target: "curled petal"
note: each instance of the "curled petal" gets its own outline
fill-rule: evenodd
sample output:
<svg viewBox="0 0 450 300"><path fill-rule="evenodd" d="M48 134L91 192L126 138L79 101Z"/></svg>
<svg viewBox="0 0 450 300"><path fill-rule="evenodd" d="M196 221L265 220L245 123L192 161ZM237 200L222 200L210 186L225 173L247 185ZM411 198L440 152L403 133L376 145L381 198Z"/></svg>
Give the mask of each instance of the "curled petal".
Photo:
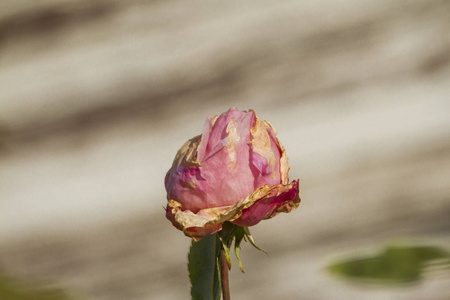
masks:
<svg viewBox="0 0 450 300"><path fill-rule="evenodd" d="M203 209L195 213L188 210L182 210L182 205L178 202L174 200L169 200L166 210L166 216L172 222L174 226L181 230L188 236L197 241L203 237L221 230L223 222L229 221L241 226L252 226L264 219L268 219L276 215L281 212L289 212L295 210L299 204L300 200L298 193L298 180L286 185L281 184L272 186L265 185L256 189L253 193L230 206Z"/></svg>
<svg viewBox="0 0 450 300"><path fill-rule="evenodd" d="M265 124L270 137L274 143L278 148L281 156L280 159L280 171L281 183L286 185L289 181L289 178L288 173L290 168L288 164L288 158L286 154L285 148L282 146L277 137L277 132L269 121L264 121Z"/></svg>
<svg viewBox="0 0 450 300"><path fill-rule="evenodd" d="M255 225L262 220L269 219L282 212L288 213L296 209L301 201L299 197L298 180L297 180L288 185L279 185L275 186L265 195L251 206L242 210L242 215L232 223L240 226L247 227Z"/></svg>

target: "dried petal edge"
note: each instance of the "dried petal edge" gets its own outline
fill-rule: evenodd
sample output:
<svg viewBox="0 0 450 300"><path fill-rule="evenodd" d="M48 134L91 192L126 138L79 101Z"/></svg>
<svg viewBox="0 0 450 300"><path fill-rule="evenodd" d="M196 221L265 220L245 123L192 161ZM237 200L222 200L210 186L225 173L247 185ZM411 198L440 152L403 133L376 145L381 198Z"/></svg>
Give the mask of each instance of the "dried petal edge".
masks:
<svg viewBox="0 0 450 300"><path fill-rule="evenodd" d="M196 214L188 210L182 210L182 205L178 202L174 200L168 200L166 211L166 216L173 224L177 228L183 231L185 235L191 237L194 241L198 241L205 236L220 231L224 222L229 221L231 222L237 219L242 215L242 211L250 207L258 201L274 194L278 195L291 190L294 186L298 186L298 180L286 185L280 184L272 186L265 185L258 188L250 195L231 206L202 209ZM287 201L262 219L269 219L281 212L290 212L296 209L300 202L298 187L294 198Z"/></svg>

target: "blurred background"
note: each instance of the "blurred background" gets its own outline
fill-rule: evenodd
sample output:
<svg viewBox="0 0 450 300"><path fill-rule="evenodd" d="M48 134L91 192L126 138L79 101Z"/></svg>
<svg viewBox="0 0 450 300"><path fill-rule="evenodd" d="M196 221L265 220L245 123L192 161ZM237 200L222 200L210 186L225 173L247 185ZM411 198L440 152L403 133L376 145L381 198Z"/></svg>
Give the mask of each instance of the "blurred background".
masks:
<svg viewBox="0 0 450 300"><path fill-rule="evenodd" d="M242 110L251 109L274 125L290 159L290 179L300 178L302 202L297 211L260 223L251 230L257 243L269 253L269 257L244 244L241 254L246 274L241 274L235 260L231 275L231 291L235 299L450 299L450 260L448 254L450 235L450 1L429 0L263 1L220 1L70 0L1 0L0 5L0 294L1 299L52 299L189 299L189 282L186 264L190 240L165 220L163 207L166 201L163 179L179 147L188 139L200 133L206 116L219 114L234 106ZM406 265L415 267L413 277L396 273L407 251ZM442 255L432 256L422 249L438 249ZM381 261L381 266L365 267L364 262ZM429 267L423 265L430 257L440 259ZM394 283L383 284L391 276L394 269ZM388 257L394 257L393 266L387 267Z"/></svg>

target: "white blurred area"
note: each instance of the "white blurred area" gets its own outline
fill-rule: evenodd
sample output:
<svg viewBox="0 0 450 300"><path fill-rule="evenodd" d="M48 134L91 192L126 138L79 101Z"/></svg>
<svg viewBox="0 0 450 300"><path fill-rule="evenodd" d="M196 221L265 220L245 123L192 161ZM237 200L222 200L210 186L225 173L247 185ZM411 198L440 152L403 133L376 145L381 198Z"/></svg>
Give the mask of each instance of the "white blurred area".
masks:
<svg viewBox="0 0 450 300"><path fill-rule="evenodd" d="M399 299L448 299L449 276L404 289L364 289L337 281L322 270L329 258L337 254L380 246L392 239L412 239L450 246L450 6L448 1L246 1L206 2L83 0L58 1L4 0L0 3L0 270L12 276L48 280L95 299L189 299L189 283L185 264L189 241L164 218L165 193L163 179L180 145L200 132L207 116L224 112L234 105L242 110L251 109L274 125L289 157L291 179L300 178L302 204L297 211L254 226L253 235L270 256L256 255L248 244L242 251L246 275L232 269L232 295L237 299Z"/></svg>

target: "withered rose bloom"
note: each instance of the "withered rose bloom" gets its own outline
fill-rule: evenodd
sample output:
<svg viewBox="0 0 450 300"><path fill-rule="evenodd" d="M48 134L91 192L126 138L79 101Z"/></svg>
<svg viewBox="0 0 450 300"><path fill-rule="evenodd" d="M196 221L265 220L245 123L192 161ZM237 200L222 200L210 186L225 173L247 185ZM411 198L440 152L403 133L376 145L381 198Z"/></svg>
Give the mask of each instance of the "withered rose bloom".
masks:
<svg viewBox="0 0 450 300"><path fill-rule="evenodd" d="M165 178L168 202L166 209L166 216L176 228L180 229L188 236L196 240L221 230L223 223L227 221L243 227L253 226L262 220L271 218L282 212L289 212L297 208L300 202L298 179L289 183L288 173L289 169L287 156L276 136L276 131L269 122L260 120L252 110L242 111L233 108L219 116L212 116L207 119L202 134L187 141L178 152L171 167Z"/></svg>

